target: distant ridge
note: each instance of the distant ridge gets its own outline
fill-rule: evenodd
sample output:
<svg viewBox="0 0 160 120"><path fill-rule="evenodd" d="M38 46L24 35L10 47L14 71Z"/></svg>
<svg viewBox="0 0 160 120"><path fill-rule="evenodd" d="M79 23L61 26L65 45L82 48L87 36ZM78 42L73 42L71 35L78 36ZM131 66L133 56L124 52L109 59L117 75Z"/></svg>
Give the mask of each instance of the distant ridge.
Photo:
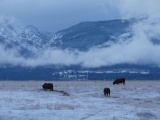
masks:
<svg viewBox="0 0 160 120"><path fill-rule="evenodd" d="M40 63L40 65L35 66L31 66L24 64L24 60L35 59L36 64L37 55L40 59L44 51L47 51L49 55L55 50L66 51L73 54L77 57L78 52L84 52L88 51L93 48L105 48L109 47L118 43L124 43L129 42L130 38L132 38L133 34L131 29L132 25L147 18L136 18L121 20L98 21L92 22L83 22L76 25L70 27L64 30L59 31L54 34L47 32L42 32L38 30L35 26L31 25L26 26L26 27L13 23L8 20L0 20L0 51L7 51L8 55L11 53L16 56L10 56L12 57L19 58L20 64L15 64L13 60L0 61L0 80L76 80L110 80L114 79L118 77L124 77L127 79L160 79L160 67L157 65L153 65L151 64L147 65L125 64L125 63L106 66L92 67L86 67L81 65L81 63L77 64L65 65L59 63L60 59L56 64L50 64ZM153 44L159 45L160 41L158 37L152 39ZM44 62L51 57L47 58L44 58ZM50 63L53 61L49 61ZM49 51L51 49L52 51Z"/></svg>

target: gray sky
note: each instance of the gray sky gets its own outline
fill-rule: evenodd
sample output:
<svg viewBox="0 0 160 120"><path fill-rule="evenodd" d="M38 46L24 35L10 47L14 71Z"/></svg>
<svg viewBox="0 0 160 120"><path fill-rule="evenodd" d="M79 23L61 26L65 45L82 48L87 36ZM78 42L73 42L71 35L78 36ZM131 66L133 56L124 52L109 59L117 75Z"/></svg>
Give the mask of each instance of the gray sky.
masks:
<svg viewBox="0 0 160 120"><path fill-rule="evenodd" d="M159 15L159 10L160 0L0 0L0 16L7 17L12 17L27 25L31 24L34 25L43 31L48 31L55 32L59 30L67 28L80 22L86 21L90 21L107 20L119 18L127 18L137 16L143 14L145 14L155 16Z"/></svg>
<svg viewBox="0 0 160 120"><path fill-rule="evenodd" d="M0 0L0 14L1 16L14 17L19 20L19 21L28 25L28 24L32 24L36 26L42 30L51 31L56 32L54 31L60 30L66 28L83 21L90 21L105 20L115 16L107 16L107 14L105 10L105 3L101 0Z"/></svg>

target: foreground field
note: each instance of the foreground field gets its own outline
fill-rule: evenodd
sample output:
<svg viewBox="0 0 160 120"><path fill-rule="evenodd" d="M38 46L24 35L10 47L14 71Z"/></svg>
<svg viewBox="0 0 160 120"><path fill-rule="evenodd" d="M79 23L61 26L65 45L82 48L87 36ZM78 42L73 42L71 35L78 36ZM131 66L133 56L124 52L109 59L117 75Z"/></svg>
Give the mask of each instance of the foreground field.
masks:
<svg viewBox="0 0 160 120"><path fill-rule="evenodd" d="M42 91L41 85L47 81L0 81L0 120L62 120L160 120L160 81L127 81L125 85L112 85L112 81L48 81L54 83L54 90L62 90L68 93L69 97L59 92L49 91ZM103 88L108 87L111 89L111 96L107 97L103 95Z"/></svg>

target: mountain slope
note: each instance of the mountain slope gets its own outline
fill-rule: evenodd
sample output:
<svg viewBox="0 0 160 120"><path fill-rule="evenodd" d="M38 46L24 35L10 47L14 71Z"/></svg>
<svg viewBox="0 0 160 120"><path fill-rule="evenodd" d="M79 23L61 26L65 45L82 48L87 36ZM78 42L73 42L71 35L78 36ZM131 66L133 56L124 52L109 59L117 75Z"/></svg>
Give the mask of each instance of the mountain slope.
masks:
<svg viewBox="0 0 160 120"><path fill-rule="evenodd" d="M17 51L21 56L26 57L33 57L36 52L46 47L47 42L51 39L52 34L50 33L45 33L41 32L35 27L31 25L25 27L20 25L18 25L15 23L10 23L10 21L3 19L5 20L1 20L0 25L0 45L4 46L5 49L13 49Z"/></svg>
<svg viewBox="0 0 160 120"><path fill-rule="evenodd" d="M52 43L51 46L54 46L55 44L59 47L64 48L78 49L79 50L85 51L92 47L96 46L109 45L111 41L112 42L114 43L117 42L117 38L121 35L125 33L129 33L124 37L129 37L130 35L130 27L133 23L133 21L129 20L111 20L109 21L88 22L83 22L73 26L65 30L60 31L56 33L52 39ZM108 41L108 45L107 43Z"/></svg>
<svg viewBox="0 0 160 120"><path fill-rule="evenodd" d="M139 19L117 20L101 21L93 22L83 22L73 26L67 29L59 31L54 35L48 32L49 33L40 32L37 28L32 25L29 25L25 27L9 21L5 19L0 21L0 43L4 45L7 48L14 48L18 50L22 56L26 56L28 54L33 54L37 52L37 50L40 51L50 47L52 48L65 49L69 49L82 51L86 51L93 47L108 47L113 44L122 40L124 41L131 37L132 37L131 26L138 21L139 21Z"/></svg>

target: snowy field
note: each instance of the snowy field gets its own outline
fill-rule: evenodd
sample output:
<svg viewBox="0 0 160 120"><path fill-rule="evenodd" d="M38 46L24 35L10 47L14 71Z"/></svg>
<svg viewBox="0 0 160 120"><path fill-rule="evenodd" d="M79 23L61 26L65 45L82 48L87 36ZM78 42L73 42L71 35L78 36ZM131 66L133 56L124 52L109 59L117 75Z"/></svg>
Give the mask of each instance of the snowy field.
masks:
<svg viewBox="0 0 160 120"><path fill-rule="evenodd" d="M48 81L54 84L54 90L62 90L68 93L69 96L63 94L59 92L49 91L43 91L41 85L47 81L0 81L0 120L160 120L160 81L126 81L126 85L113 85L111 81ZM103 95L103 89L108 86L111 90L111 96L109 97Z"/></svg>

